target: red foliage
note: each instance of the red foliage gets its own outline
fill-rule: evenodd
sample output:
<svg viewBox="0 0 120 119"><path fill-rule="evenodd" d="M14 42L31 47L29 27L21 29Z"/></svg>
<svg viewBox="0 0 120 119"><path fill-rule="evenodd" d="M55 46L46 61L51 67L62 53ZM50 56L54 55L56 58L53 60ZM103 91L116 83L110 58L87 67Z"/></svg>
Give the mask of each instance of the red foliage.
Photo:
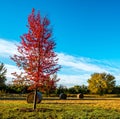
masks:
<svg viewBox="0 0 120 119"><path fill-rule="evenodd" d="M60 67L57 63L58 59L56 53L52 50L54 49L56 44L55 43L51 37L52 35L52 31L49 26L50 22L46 17L42 18L39 12L36 16L35 14L35 10L33 9L31 14L28 17L28 33L27 33L22 36L21 37L21 42L18 48L19 55L14 55L12 58L16 63L18 67L23 69L27 75L27 79L31 80L32 83L30 88L33 89L35 89L41 86L42 87L46 81L46 79L49 79L50 75L55 73L56 72L60 69ZM49 83L55 83L53 82L55 81L51 82Z"/></svg>
<svg viewBox="0 0 120 119"><path fill-rule="evenodd" d="M44 85L37 90L39 90L45 93L49 96L50 93L54 91L55 91L56 87L57 87L56 84L60 79L56 77L58 76L54 74L55 75L53 75L45 80L44 84L42 84Z"/></svg>

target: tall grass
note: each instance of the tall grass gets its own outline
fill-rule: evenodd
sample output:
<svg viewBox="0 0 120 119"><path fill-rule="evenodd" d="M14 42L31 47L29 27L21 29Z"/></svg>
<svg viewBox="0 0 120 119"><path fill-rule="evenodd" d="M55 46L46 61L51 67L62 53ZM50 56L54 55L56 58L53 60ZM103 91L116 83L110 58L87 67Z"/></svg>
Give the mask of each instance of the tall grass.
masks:
<svg viewBox="0 0 120 119"><path fill-rule="evenodd" d="M27 104L27 102L23 100L0 100L0 119L119 119L120 117L120 99L114 99L110 100L42 100L42 102L41 103L37 105L37 109L46 109L44 110L28 111L24 111L25 108L30 109L32 106L32 104Z"/></svg>

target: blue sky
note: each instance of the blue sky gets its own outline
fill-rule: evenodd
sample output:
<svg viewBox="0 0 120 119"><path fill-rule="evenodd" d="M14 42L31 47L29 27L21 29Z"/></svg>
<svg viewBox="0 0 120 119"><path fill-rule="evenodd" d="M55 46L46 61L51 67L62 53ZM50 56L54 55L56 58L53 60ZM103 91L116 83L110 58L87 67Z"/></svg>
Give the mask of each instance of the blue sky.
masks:
<svg viewBox="0 0 120 119"><path fill-rule="evenodd" d="M116 78L116 84L119 85L120 81L120 57L119 53L120 49L119 45L120 43L120 0L10 0L0 0L0 13L1 17L0 22L0 61L3 62L8 69L7 77L10 82L12 77L10 72L19 71L15 65L10 59L9 56L12 56L16 51L15 43L19 43L21 39L20 38L21 35L27 32L27 20L28 16L31 12L32 8L35 8L36 12L39 10L42 16L46 16L47 15L51 22L51 26L53 29L54 39L57 44L55 50L58 55L59 59L59 64L62 65L62 69L58 72L58 76L62 79L58 83L67 86L80 85L84 84L87 85L87 81L91 74L95 72L104 72L113 74Z"/></svg>

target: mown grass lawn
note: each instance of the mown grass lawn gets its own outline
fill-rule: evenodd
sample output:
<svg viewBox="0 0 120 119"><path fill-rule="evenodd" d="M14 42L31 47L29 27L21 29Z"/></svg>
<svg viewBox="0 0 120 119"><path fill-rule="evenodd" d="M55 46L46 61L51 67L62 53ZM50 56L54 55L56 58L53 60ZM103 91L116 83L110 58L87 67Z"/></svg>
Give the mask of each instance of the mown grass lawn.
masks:
<svg viewBox="0 0 120 119"><path fill-rule="evenodd" d="M0 100L0 119L120 119L120 99L109 99L107 100L101 99L97 100L98 99L94 100L41 100L43 101L39 104L37 104L37 108L42 110L31 111L31 112L26 110L25 112L24 109L28 109L32 108L32 104L28 104L25 100Z"/></svg>

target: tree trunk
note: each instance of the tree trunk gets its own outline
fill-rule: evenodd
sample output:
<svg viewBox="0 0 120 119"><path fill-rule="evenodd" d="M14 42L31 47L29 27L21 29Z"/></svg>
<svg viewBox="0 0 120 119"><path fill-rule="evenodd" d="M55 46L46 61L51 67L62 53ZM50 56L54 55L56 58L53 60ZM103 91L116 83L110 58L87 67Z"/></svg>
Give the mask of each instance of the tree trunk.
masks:
<svg viewBox="0 0 120 119"><path fill-rule="evenodd" d="M36 105L37 97L37 87L34 92L34 96L33 107L34 111L36 109Z"/></svg>

